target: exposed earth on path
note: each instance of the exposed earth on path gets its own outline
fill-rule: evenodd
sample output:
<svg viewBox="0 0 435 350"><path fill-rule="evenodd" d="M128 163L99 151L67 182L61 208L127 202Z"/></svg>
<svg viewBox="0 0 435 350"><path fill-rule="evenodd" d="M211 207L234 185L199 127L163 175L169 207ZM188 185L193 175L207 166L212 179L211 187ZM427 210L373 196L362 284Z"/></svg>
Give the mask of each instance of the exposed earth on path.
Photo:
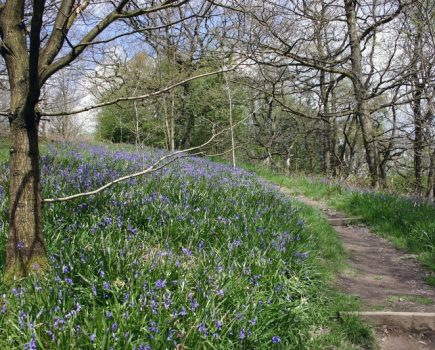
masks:
<svg viewBox="0 0 435 350"><path fill-rule="evenodd" d="M435 289L423 282L428 273L416 260L414 256L397 249L388 241L372 233L366 226L358 224L342 225L333 226L339 235L348 254L348 266L337 279L339 289L360 299L362 304L362 310L367 311L421 312L430 313L435 313ZM435 332L406 330L386 325L375 329L381 350L435 350ZM338 219L349 217L331 208L324 203L297 195L296 199L307 205L317 208L329 219ZM282 192L295 196L289 189L279 188Z"/></svg>

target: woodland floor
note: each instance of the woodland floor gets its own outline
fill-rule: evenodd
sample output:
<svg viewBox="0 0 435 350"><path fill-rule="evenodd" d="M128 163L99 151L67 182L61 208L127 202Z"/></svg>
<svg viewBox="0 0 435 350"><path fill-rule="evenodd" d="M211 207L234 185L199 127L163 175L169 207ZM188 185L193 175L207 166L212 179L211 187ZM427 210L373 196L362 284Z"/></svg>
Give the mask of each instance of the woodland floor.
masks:
<svg viewBox="0 0 435 350"><path fill-rule="evenodd" d="M427 272L420 265L413 256L395 248L390 242L372 233L366 226L358 224L334 226L341 239L349 257L348 265L337 279L337 284L340 290L360 298L363 311L425 312L435 313L435 289L423 282ZM435 332L415 332L391 327L385 325L375 329L379 344L381 350L435 350ZM317 208L329 219L345 218L349 215L339 212L322 202L317 201L298 195L297 199L307 205ZM284 192L292 195L291 190L280 188Z"/></svg>

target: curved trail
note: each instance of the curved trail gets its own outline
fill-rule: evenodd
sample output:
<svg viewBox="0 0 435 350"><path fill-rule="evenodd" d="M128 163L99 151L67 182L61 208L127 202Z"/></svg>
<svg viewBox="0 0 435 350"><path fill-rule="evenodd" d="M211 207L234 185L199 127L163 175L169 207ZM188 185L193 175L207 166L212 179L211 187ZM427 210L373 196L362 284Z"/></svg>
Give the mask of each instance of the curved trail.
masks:
<svg viewBox="0 0 435 350"><path fill-rule="evenodd" d="M323 202L315 201L303 196L296 196L288 189L280 188L281 191L294 197L305 204L319 209L333 226L340 237L349 257L348 266L337 279L338 288L348 294L354 295L361 299L363 311L419 312L435 313L435 288L422 282L427 273L420 265L413 256L397 249L388 241L374 234L365 226L361 225L349 224L348 216L331 208ZM381 350L435 350L435 332L427 331L415 332L385 324L375 328Z"/></svg>

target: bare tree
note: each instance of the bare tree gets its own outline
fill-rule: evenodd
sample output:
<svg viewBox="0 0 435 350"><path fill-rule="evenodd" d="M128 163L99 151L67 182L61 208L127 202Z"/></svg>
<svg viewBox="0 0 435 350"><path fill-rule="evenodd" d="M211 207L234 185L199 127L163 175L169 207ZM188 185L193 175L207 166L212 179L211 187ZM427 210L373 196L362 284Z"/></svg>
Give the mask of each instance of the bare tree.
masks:
<svg viewBox="0 0 435 350"><path fill-rule="evenodd" d="M74 106L78 105L83 97L83 91L78 86L76 82L78 79L74 76L74 72L64 69L50 79L48 86L47 92L43 98L41 99L44 104L43 108L47 111L59 111L72 110ZM67 116L54 116L50 117L47 132L57 139L66 140L72 140L85 133L86 123L79 115L69 115Z"/></svg>
<svg viewBox="0 0 435 350"><path fill-rule="evenodd" d="M322 0L277 2L267 2L261 5L255 1L246 0L238 2L230 1L221 2L221 6L243 15L244 23L247 28L243 37L238 36L233 40L239 40L246 49L253 51L252 56L259 63L282 67L286 65L296 72L292 91L286 93L302 93L306 99L319 99L321 106L319 113L325 124L325 145L324 168L329 173L331 156L336 150L332 142L334 138L334 117L356 114L364 145L367 166L372 186L379 186L379 152L377 142L377 131L373 123L373 112L370 100L395 87L396 80L399 76L398 72L386 79L385 73L388 69L388 63L391 57L384 58L387 64L382 71L373 59L378 42L376 38L380 30L393 21L401 14L404 6L401 1L369 2L360 3L353 0L327 2ZM343 80L351 82L353 99L348 99L351 103L346 110L331 110L332 104L331 94L337 83ZM280 61L273 57L281 57ZM391 55L396 55L394 50Z"/></svg>

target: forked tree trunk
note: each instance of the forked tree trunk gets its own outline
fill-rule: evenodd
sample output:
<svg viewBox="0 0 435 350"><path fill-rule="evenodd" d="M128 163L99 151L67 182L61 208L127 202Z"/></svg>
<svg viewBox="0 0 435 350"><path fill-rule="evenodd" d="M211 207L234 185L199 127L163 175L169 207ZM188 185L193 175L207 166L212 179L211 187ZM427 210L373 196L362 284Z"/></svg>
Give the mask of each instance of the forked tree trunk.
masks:
<svg viewBox="0 0 435 350"><path fill-rule="evenodd" d="M38 272L45 269L48 265L45 252L42 222L42 208L38 140L38 128L33 109L25 116L26 112L22 112L11 121L10 176L9 233L7 245L7 251L5 279L10 279L24 276L32 272Z"/></svg>
<svg viewBox="0 0 435 350"><path fill-rule="evenodd" d="M6 260L5 279L9 280L25 276L32 271L38 272L48 267L43 237L38 141L38 128L36 114L36 106L39 100L41 86L38 75L39 34L42 23L42 17L44 6L44 1L33 0L33 9L31 23L32 33L28 39L26 32L26 26L23 25L25 16L25 1L11 0L5 3L0 12L0 32L2 39L1 53L5 61L9 77L10 91L10 135L11 139L10 158L9 218L9 232L6 251ZM29 50L26 44L30 41Z"/></svg>
<svg viewBox="0 0 435 350"><path fill-rule="evenodd" d="M356 112L361 129L366 156L367 165L369 170L371 186L375 188L379 186L379 173L378 169L379 165L378 152L372 124L371 115L368 107L367 94L367 89L363 81L362 52L358 32L356 7L357 3L356 0L344 0L346 13L349 37L349 42L351 51L352 73L353 77L352 80L357 107Z"/></svg>

